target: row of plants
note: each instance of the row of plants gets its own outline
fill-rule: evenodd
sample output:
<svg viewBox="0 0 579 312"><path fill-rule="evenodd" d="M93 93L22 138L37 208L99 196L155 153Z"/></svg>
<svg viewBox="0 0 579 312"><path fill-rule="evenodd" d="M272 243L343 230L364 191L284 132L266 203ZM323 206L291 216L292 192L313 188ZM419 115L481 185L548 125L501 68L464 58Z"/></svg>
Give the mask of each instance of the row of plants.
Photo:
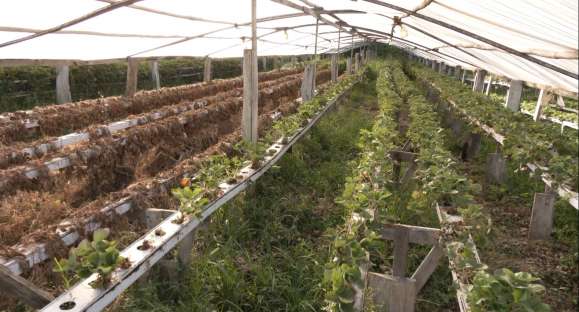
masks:
<svg viewBox="0 0 579 312"><path fill-rule="evenodd" d="M560 121L566 121L575 123L579 123L579 116L574 113L564 111L553 105L548 105L543 108L542 115L543 116L556 119ZM521 111L528 113L533 113L535 109L537 103L537 99L526 99L521 101ZM492 101L498 105L504 105L505 99L505 94L490 93L489 97Z"/></svg>
<svg viewBox="0 0 579 312"><path fill-rule="evenodd" d="M376 110L374 81L364 80L358 84L305 135L292 148L278 163L253 185L251 190L242 194L215 213L206 224L207 228L197 232L196 246L191 264L178 274L182 283L176 284L174 280L155 275L148 283L133 288L113 311L254 311L258 312L281 311L295 312L312 311L321 311L324 303L324 293L322 286L324 264L328 256L332 230L344 220L344 210L333 201L343 191L345 180L352 170L359 153L357 143L361 130L371 127Z"/></svg>
<svg viewBox="0 0 579 312"><path fill-rule="evenodd" d="M53 67L41 66L0 67L0 113L31 109L37 106L50 105L56 101L55 85L56 81L56 71ZM109 64L74 66L70 66L70 86L73 101L120 95L125 91L127 65L123 63ZM159 73L162 87L170 87L194 83L203 81L204 58L192 58L159 59ZM228 58L226 59L216 59L212 61L213 79L224 79L238 76L242 73L241 58ZM139 90L150 90L155 88L151 75L151 62L140 62L138 76ZM280 68L285 63L291 61L287 57L282 59L275 57L268 57L265 63L260 59L258 66L260 71L267 71Z"/></svg>
<svg viewBox="0 0 579 312"><path fill-rule="evenodd" d="M552 105L548 105L543 108L542 115L548 117L557 119L561 121L566 121L571 122L577 124L579 121L579 115L575 113L568 112L558 109ZM536 106L536 102L528 101L521 101L521 109L527 112L533 112Z"/></svg>
<svg viewBox="0 0 579 312"><path fill-rule="evenodd" d="M573 190L577 190L577 178L579 174L576 155L579 145L576 133L568 132L564 134L560 134L560 126L549 123L536 123L530 120L525 115L515 113L497 104L490 98L482 94L474 92L458 81L435 72L430 69L416 64L411 70L423 83L432 84L441 91L441 98L447 101L452 100L470 116L477 119L506 137L504 144L503 151L512 162L519 164L522 168L528 163L534 163L544 168L535 172L538 176L545 171L550 174L556 183L570 186Z"/></svg>
<svg viewBox="0 0 579 312"><path fill-rule="evenodd" d="M415 84L408 80L397 84L408 88L411 123L407 135L418 151L418 168L416 178L422 186L421 190L413 194L414 199L422 198L427 206L442 205L448 213L460 215L463 221L459 223L442 220L442 233L441 242L446 248L451 268L457 275L460 281L467 286L467 300L472 312L493 311L550 311L549 306L542 302L541 295L546 289L539 283L539 279L526 272L513 272L506 268L490 272L487 266L479 262L475 244L487 244L487 238L491 228L490 219L483 211L481 206L473 199L481 191L481 187L459 173L456 162L451 152L445 148L445 133L440 125L440 117ZM393 69L402 73L402 64Z"/></svg>
<svg viewBox="0 0 579 312"><path fill-rule="evenodd" d="M549 307L541 302L540 295L544 290L536 278L525 272L513 273L506 268L492 273L475 258L476 248L471 235L478 241L484 241L490 229L489 219L474 201L474 194L481 190L478 186L458 173L455 162L450 152L444 149L444 134L440 126L438 117L413 83L406 77L401 64L396 61L389 61L376 67L379 74L377 83L379 98L380 112L372 130L364 133L359 142L362 152L354 174L349 178L343 195L337 200L349 214L344 226L339 227L336 231L329 261L326 265L325 276L327 311L354 311L360 309L365 285L364 274L369 268L387 271L383 266L385 255L385 247L376 233L385 223L401 223L433 226L437 223L434 217L434 206L438 204L453 208L448 212L459 214L464 219L462 223L442 222L442 235L440 243L446 246L453 271L458 273L462 283L468 285L468 300L473 311L549 311ZM417 152L417 171L411 185L400 185L393 181L393 161L385 155L403 144L408 138L412 151ZM409 111L411 122L407 132L400 130L401 115L405 113ZM372 306L371 299L366 297L365 307ZM427 250L413 249L415 253L426 254ZM410 257L414 262L421 257Z"/></svg>
<svg viewBox="0 0 579 312"><path fill-rule="evenodd" d="M360 306L364 291L364 267L369 264L371 248L377 247L380 238L373 229L371 225L376 216L384 214L389 207L386 200L391 194L389 186L393 166L391 161L384 156L399 145L399 138L397 134L395 118L396 102L391 100L393 95L388 88L384 88L386 78L379 74L376 81L378 96L379 112L371 129L362 132L358 144L361 150L354 172L346 181L343 194L336 200L345 210L348 216L343 225L336 229L334 240L329 260L325 267L324 282L326 293L326 311L352 311ZM372 64L372 71L383 72L383 64Z"/></svg>
<svg viewBox="0 0 579 312"><path fill-rule="evenodd" d="M301 126L305 125L331 101L348 89L358 80L359 75L345 77L338 82L329 86L324 93L307 102L300 105L296 114L277 120L271 130L256 144L249 144L241 141L230 150L228 155L222 154L213 155L202 160L197 171L192 175L185 175L180 181L180 186L172 190L172 194L179 202L178 209L182 214L181 223L189 219L199 217L209 203L222 195L219 185L225 181L230 184L239 183L242 177L237 174L245 166L250 165L255 169L260 167L265 156L272 152L265 148L273 143L277 135L281 133L285 136L293 135ZM55 271L63 273L69 286L69 279L76 280L98 273L98 278L92 287L105 287L111 280L112 274L116 269L128 266L127 260L120 257L115 242L106 240L109 231L96 231L92 241L85 240L76 248L71 249L69 258L56 261ZM293 128L294 132L288 132Z"/></svg>

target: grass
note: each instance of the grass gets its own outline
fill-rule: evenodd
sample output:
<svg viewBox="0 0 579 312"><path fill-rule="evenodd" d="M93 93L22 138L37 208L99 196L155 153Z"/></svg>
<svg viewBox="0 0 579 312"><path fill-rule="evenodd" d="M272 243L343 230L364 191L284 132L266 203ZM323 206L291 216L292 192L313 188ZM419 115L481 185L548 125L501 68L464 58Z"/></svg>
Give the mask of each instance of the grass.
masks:
<svg viewBox="0 0 579 312"><path fill-rule="evenodd" d="M198 233L193 262L189 268L181 273L182 283L162 278L159 274L141 287L135 287L111 309L119 311L319 311L324 304L324 295L321 283L323 278L324 265L327 261L332 230L344 222L345 210L333 201L343 190L345 179L350 173L358 153L357 141L361 129L368 129L371 125L375 108L375 86L371 83L359 85L355 88L349 101L327 116L280 162L279 169L267 174L255 184L253 189L222 209L213 216L206 230Z"/></svg>

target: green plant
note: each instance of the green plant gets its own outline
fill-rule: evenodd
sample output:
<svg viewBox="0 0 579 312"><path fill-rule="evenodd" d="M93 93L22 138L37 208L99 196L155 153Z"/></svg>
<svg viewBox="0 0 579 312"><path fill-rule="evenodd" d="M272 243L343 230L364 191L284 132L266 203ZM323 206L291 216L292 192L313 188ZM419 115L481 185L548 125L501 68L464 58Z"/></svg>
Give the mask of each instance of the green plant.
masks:
<svg viewBox="0 0 579 312"><path fill-rule="evenodd" d="M98 278L90 284L95 288L104 288L110 283L112 274L114 270L120 267L125 267L129 265L128 259L121 257L117 247L117 243L114 241L107 240L110 232L109 229L98 229L93 233L92 242L86 239L82 240L78 246L70 250L68 259L55 260L55 266L54 271L62 273L66 284L70 286L69 281L65 274L74 273L74 278L87 278L93 274L98 274Z"/></svg>
<svg viewBox="0 0 579 312"><path fill-rule="evenodd" d="M182 213L193 216L198 218L200 217L204 207L209 203L209 199L207 196L207 192L204 188L200 187L194 187L186 186L182 188L177 188L172 190L172 194L178 199L180 204L179 209Z"/></svg>
<svg viewBox="0 0 579 312"><path fill-rule="evenodd" d="M478 271L473 280L468 296L468 301L471 306L473 312L483 312L487 311L506 312L546 312L551 311L550 307L541 301L540 295L545 292L545 288L541 285L536 283L539 279L526 272L522 272L514 273L507 269L502 269L490 274L484 270Z"/></svg>

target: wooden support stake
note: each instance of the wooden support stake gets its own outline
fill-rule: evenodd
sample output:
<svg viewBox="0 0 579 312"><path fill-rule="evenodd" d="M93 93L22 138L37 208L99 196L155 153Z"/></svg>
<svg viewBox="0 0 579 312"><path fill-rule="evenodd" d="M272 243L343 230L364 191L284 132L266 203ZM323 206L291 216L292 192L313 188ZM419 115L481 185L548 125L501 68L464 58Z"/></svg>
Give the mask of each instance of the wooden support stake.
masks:
<svg viewBox="0 0 579 312"><path fill-rule="evenodd" d="M304 76L302 81L301 90L301 95L303 102L311 100L314 96L315 73L315 65L313 64L307 64L305 67L304 72Z"/></svg>
<svg viewBox="0 0 579 312"><path fill-rule="evenodd" d="M405 184L412 179L415 173L417 168L417 164L413 162L411 162L404 175L400 181L400 184L404 185Z"/></svg>
<svg viewBox="0 0 579 312"><path fill-rule="evenodd" d="M414 244L429 245L433 245L437 243L440 235L440 231L439 229L424 227L406 225L398 224L395 225L391 224L384 224L381 234L381 239L396 241L396 234L400 228L404 228L408 231L409 242Z"/></svg>
<svg viewBox="0 0 579 312"><path fill-rule="evenodd" d="M72 101L69 80L69 67L70 66L66 65L56 67L57 74L56 83L56 95L58 104L68 103Z"/></svg>
<svg viewBox="0 0 579 312"><path fill-rule="evenodd" d="M464 83L465 83L466 79L467 72L465 69L462 74L461 82Z"/></svg>
<svg viewBox="0 0 579 312"><path fill-rule="evenodd" d="M446 64L444 62L440 62L438 70L440 74L444 75L446 74L445 67L446 69Z"/></svg>
<svg viewBox="0 0 579 312"><path fill-rule="evenodd" d="M530 225L529 230L529 240L548 240L552 232L554 213L555 194L553 193L546 187L546 193L535 193Z"/></svg>
<svg viewBox="0 0 579 312"><path fill-rule="evenodd" d="M338 73L338 62L337 60L338 56L337 54L333 54L331 58L331 78L332 82L336 82L337 81Z"/></svg>
<svg viewBox="0 0 579 312"><path fill-rule="evenodd" d="M503 184L505 180L506 174L506 161L499 151L496 153L490 153L487 158L487 169L486 178L488 183L495 184Z"/></svg>
<svg viewBox="0 0 579 312"><path fill-rule="evenodd" d="M435 244L426 257L419 266L411 278L416 281L416 297L427 282L430 277L436 269L440 260L444 254L444 249L437 244Z"/></svg>
<svg viewBox="0 0 579 312"><path fill-rule="evenodd" d="M473 159L477 155L480 150L481 140L481 135L478 133L472 133L469 137L463 148L463 160L466 161Z"/></svg>
<svg viewBox="0 0 579 312"><path fill-rule="evenodd" d="M409 242L409 232L407 228L403 227L399 227L396 231L395 235L394 246L394 255L393 272L393 276L402 278L406 276L408 258Z"/></svg>
<svg viewBox="0 0 579 312"><path fill-rule="evenodd" d="M242 131L243 138L248 142L257 143L258 135L258 101L257 96L253 95L257 93L257 82L256 84L257 77L253 77L253 51L249 49L244 50L243 69L244 88L243 95Z"/></svg>
<svg viewBox="0 0 579 312"><path fill-rule="evenodd" d="M490 74L489 79L486 91L485 93L487 96L490 95L491 87L492 89L493 80L493 76L491 75Z"/></svg>
<svg viewBox="0 0 579 312"><path fill-rule="evenodd" d="M355 59L354 72L356 72L357 73L360 69L361 66L360 61L360 54L358 53L355 54Z"/></svg>
<svg viewBox="0 0 579 312"><path fill-rule="evenodd" d="M263 56L265 57L262 57L262 63L263 71L267 71L267 57Z"/></svg>
<svg viewBox="0 0 579 312"><path fill-rule="evenodd" d="M190 233L179 243L178 255L177 255L180 265L184 267L188 267L191 263L192 259L192 252L194 240L194 237L195 231L194 231Z"/></svg>
<svg viewBox="0 0 579 312"><path fill-rule="evenodd" d="M544 89L541 89L533 115L533 120L538 122L541 118L544 107L549 103L553 96L553 94L548 91Z"/></svg>
<svg viewBox="0 0 579 312"><path fill-rule="evenodd" d="M348 58L346 61L346 65L347 71L348 74L352 74L353 73L352 62L352 58Z"/></svg>
<svg viewBox="0 0 579 312"><path fill-rule="evenodd" d="M460 80L463 73L462 72L462 67L460 66L456 66L454 70L454 75L457 80Z"/></svg>
<svg viewBox="0 0 579 312"><path fill-rule="evenodd" d="M154 60L150 62L151 77L151 81L152 80L156 90L159 90L161 86L160 85L159 65L159 62L156 60Z"/></svg>
<svg viewBox="0 0 579 312"><path fill-rule="evenodd" d="M55 299L51 294L39 288L31 282L19 276L14 274L4 266L0 264L0 290L4 293L9 295L36 309L41 309L53 300Z"/></svg>
<svg viewBox="0 0 579 312"><path fill-rule="evenodd" d="M132 58L128 58L127 76L126 87L126 91L125 95L128 97L133 97L137 90L138 82L138 69L139 65L138 60Z"/></svg>
<svg viewBox="0 0 579 312"><path fill-rule="evenodd" d="M484 87L485 77L487 73L486 70L481 69L477 69L474 80L473 89L474 92L483 93L484 89Z"/></svg>
<svg viewBox="0 0 579 312"><path fill-rule="evenodd" d="M212 63L211 58L207 57L205 58L204 67L204 73L203 78L204 76L204 82L210 82L212 79Z"/></svg>
<svg viewBox="0 0 579 312"><path fill-rule="evenodd" d="M518 112L520 109L520 105L522 96L523 86L523 81L519 80L512 80L506 95L505 107L514 112Z"/></svg>
<svg viewBox="0 0 579 312"><path fill-rule="evenodd" d="M392 277L372 272L368 272L368 284L373 292L373 304L378 311L401 312L415 312L416 296L416 281L412 279Z"/></svg>

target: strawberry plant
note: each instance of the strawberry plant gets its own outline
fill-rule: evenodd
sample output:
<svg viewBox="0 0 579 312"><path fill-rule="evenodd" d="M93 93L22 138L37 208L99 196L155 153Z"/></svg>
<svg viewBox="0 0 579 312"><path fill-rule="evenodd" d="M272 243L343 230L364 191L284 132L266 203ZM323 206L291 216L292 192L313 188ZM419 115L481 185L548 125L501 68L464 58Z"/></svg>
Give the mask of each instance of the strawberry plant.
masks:
<svg viewBox="0 0 579 312"><path fill-rule="evenodd" d="M111 281L112 274L118 267L125 267L130 264L126 258L121 257L115 241L106 240L110 233L108 229L98 229L93 234L92 241L85 239L76 247L71 249L67 259L56 260L54 271L61 273L65 276L65 281L68 285L68 280L65 274L73 273L75 278L85 279L94 274L98 274L98 278L90 284L95 288L105 288Z"/></svg>
<svg viewBox="0 0 579 312"><path fill-rule="evenodd" d="M550 307L541 301L540 295L545 292L545 288L541 285L536 283L540 280L527 272L519 272L515 273L507 269L502 269L490 274L484 270L478 271L473 280L468 296L468 301L471 306L473 312L495 311L498 312L546 312L551 311Z"/></svg>

